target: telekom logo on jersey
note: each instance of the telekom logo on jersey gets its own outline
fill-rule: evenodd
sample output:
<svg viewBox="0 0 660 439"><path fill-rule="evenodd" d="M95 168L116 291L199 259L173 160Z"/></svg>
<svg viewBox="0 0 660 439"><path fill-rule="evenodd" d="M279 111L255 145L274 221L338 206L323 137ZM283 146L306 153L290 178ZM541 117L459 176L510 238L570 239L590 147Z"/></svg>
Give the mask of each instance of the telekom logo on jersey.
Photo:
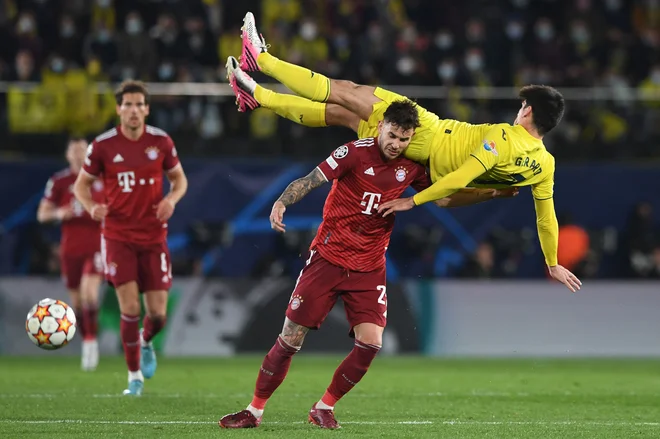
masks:
<svg viewBox="0 0 660 439"><path fill-rule="evenodd" d="M360 213L362 213L367 215L371 215L373 210L378 208L381 198L381 194L368 192L364 192L362 200L360 204L366 208Z"/></svg>
<svg viewBox="0 0 660 439"><path fill-rule="evenodd" d="M132 187L135 186L136 181L135 180L135 175L133 171L126 172L121 172L117 174L119 184L122 188L122 192L128 193L132 191Z"/></svg>

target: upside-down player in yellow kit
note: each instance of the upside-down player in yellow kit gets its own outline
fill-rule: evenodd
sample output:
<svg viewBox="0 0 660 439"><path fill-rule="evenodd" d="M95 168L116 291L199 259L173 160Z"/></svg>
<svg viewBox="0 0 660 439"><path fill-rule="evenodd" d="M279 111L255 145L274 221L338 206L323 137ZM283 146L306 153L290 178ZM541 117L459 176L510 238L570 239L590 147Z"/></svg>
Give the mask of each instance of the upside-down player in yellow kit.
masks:
<svg viewBox="0 0 660 439"><path fill-rule="evenodd" d="M542 137L559 123L564 111L564 98L558 91L550 87L531 85L520 89L522 104L513 125L505 123L475 125L454 120L442 119L418 105L420 125L416 130L404 155L429 167L433 185L412 197L395 200L381 204L378 210L385 216L397 211L408 210L425 203L443 199L467 187L505 188L531 186L537 217L537 227L542 250L551 276L574 292L580 288L581 283L574 274L557 263L558 224L554 208L553 193L555 161L542 142ZM313 127L344 126L354 130L360 138L377 136L378 123L390 103L407 98L379 87L359 85L349 81L331 79L305 68L282 61L268 53L264 38L257 32L253 13L247 12L242 30L243 49L240 62L229 56L226 67L229 81L236 95L240 111L251 110L260 106L270 109L279 115L300 124ZM298 95L279 94L260 86L248 75L246 71L260 71L276 79Z"/></svg>

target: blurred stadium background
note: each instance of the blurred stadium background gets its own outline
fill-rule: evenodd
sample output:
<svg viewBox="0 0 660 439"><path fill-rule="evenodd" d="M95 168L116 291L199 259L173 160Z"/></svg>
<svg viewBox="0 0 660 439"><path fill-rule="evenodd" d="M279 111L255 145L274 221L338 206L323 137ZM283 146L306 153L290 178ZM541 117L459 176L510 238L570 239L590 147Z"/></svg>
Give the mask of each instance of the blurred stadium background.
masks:
<svg viewBox="0 0 660 439"><path fill-rule="evenodd" d="M1 354L38 354L22 333L23 312L43 296L67 297L58 277L58 228L38 225L34 217L47 177L65 165L63 153L69 135L92 137L116 123L112 85L128 77L148 81L153 95L150 123L166 130L175 140L191 185L169 226L175 276L170 324L158 347L169 355L230 355L267 349L280 327L285 306L304 254L319 222L326 190L321 188L287 213L288 234L278 237L266 221L273 201L291 180L302 175L353 134L338 128L315 129L298 126L264 109L239 115L223 67L227 55L240 55L240 24L245 11L252 10L274 54L337 78L385 86L414 98L440 116L478 123L512 121L517 110L516 86L540 82L558 87L569 102L565 119L545 142L557 159L555 202L560 219L560 262L583 278L585 288L574 296L547 280L535 230L534 208L527 190L518 197L455 210L427 209L398 218L389 253L389 295L392 310L384 351L449 355L657 355L660 299L659 183L660 173L660 3L652 0L509 0L493 1L243 0L1 0L0 5L0 298L5 337L0 340ZM343 352L349 345L341 311L311 340L306 350ZM108 291L102 309L103 352L118 353L116 299ZM62 354L78 354L72 347Z"/></svg>

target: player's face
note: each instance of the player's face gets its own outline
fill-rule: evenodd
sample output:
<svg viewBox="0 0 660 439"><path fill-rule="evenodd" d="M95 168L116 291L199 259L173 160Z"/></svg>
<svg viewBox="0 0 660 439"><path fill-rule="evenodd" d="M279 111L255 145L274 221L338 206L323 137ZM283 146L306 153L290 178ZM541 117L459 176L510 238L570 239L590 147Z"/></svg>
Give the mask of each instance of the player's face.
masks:
<svg viewBox="0 0 660 439"><path fill-rule="evenodd" d="M144 125L146 117L149 115L149 107L145 101L145 96L141 93L126 93L123 96L121 105L117 106L117 113L120 117L121 124L126 127L133 129L139 129Z"/></svg>
<svg viewBox="0 0 660 439"><path fill-rule="evenodd" d="M526 101L523 101L519 110L516 118L514 121L513 125L517 125L522 123L525 118L530 115L531 111L531 107L526 107Z"/></svg>
<svg viewBox="0 0 660 439"><path fill-rule="evenodd" d="M414 129L404 130L400 127L390 122L380 121L379 124L379 136L378 140L380 149L383 155L389 160L395 159L403 153L408 146L414 134Z"/></svg>
<svg viewBox="0 0 660 439"><path fill-rule="evenodd" d="M87 142L83 140L77 140L69 142L66 153L66 157L72 169L77 172L82 168L83 162L85 158L87 146Z"/></svg>

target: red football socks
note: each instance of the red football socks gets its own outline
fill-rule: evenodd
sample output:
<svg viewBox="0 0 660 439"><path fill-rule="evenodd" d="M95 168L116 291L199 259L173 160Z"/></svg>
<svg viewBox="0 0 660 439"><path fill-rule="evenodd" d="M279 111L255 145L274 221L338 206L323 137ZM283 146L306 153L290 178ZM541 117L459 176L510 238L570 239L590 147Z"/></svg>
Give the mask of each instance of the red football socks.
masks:
<svg viewBox="0 0 660 439"><path fill-rule="evenodd" d="M97 338L98 328L98 308L95 306L84 306L82 312L83 320L82 324L79 323L82 329L83 340L94 340Z"/></svg>
<svg viewBox="0 0 660 439"><path fill-rule="evenodd" d="M356 339L354 347L347 357L343 361L336 370L329 386L321 400L325 404L330 407L334 407L337 401L350 391L362 378L366 373L371 363L380 350L379 346L362 343Z"/></svg>
<svg viewBox="0 0 660 439"><path fill-rule="evenodd" d="M87 332L85 310L84 308L78 308L74 310L76 318L76 328L83 340L87 338Z"/></svg>
<svg viewBox="0 0 660 439"><path fill-rule="evenodd" d="M296 348L287 344L280 336L265 358L263 362L258 375L253 399L250 405L259 410L263 410L268 400L284 380L288 372L293 355L299 351Z"/></svg>
<svg viewBox="0 0 660 439"><path fill-rule="evenodd" d="M166 317L162 316L150 317L146 315L143 320L143 340L147 343L151 341L155 335L156 335L164 328L166 321Z"/></svg>
<svg viewBox="0 0 660 439"><path fill-rule="evenodd" d="M139 316L130 316L122 314L121 317L120 330L126 363L128 367L129 372L135 372L140 370L140 354L139 331Z"/></svg>

